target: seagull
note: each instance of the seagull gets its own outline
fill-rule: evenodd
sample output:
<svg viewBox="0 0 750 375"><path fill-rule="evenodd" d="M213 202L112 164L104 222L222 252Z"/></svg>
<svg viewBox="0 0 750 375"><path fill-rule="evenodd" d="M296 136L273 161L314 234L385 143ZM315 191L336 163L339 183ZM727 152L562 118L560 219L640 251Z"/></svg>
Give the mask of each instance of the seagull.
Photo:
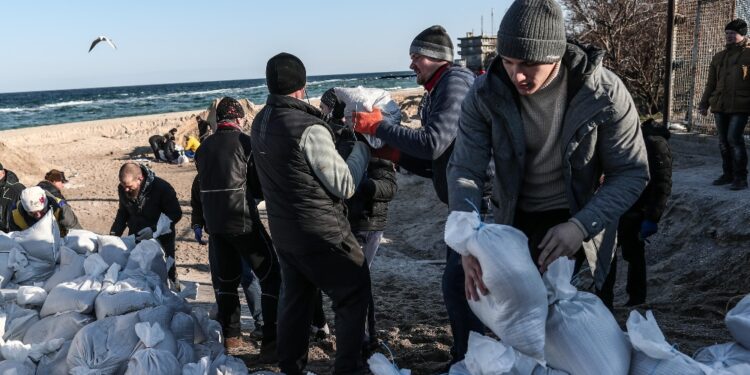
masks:
<svg viewBox="0 0 750 375"><path fill-rule="evenodd" d="M108 37L104 36L99 36L99 37L95 39L92 43L88 52L90 53L96 45L100 42L104 41L108 43L112 48L117 49L115 45Z"/></svg>

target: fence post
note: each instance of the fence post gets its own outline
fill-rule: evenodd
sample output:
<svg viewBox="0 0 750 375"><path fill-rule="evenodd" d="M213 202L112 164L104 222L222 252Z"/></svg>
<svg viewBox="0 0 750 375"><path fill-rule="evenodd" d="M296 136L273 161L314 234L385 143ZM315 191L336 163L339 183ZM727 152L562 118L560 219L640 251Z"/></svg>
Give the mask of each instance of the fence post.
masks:
<svg viewBox="0 0 750 375"><path fill-rule="evenodd" d="M674 53L673 49L674 35L675 0L668 0L666 44L665 50L666 56L665 62L664 93L663 124L668 127L671 119L672 107L673 102L672 97L672 88L673 82L672 78L673 74L673 65Z"/></svg>
<svg viewBox="0 0 750 375"><path fill-rule="evenodd" d="M691 83L691 87L689 91L691 94L688 101L687 114L687 127L688 131L692 131L693 125L694 104L696 93L695 94L697 71L698 53L701 36L700 30L701 22L702 0L697 0L693 47L691 53L691 59L690 68L692 80Z"/></svg>

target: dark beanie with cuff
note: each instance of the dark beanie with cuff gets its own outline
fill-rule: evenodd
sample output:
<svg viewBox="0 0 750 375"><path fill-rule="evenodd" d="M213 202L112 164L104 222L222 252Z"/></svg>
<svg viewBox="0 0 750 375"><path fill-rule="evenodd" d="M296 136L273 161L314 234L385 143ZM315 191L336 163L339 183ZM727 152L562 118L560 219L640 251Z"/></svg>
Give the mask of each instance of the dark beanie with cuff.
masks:
<svg viewBox="0 0 750 375"><path fill-rule="evenodd" d="M266 68L266 78L268 89L271 94L282 95L288 95L304 87L306 82L306 71L305 67L300 59L293 55L288 53L281 53L272 57L268 62Z"/></svg>
<svg viewBox="0 0 750 375"><path fill-rule="evenodd" d="M452 62L454 54L452 41L444 28L438 25L434 25L419 33L411 43L409 53L412 54L417 54L440 60Z"/></svg>
<svg viewBox="0 0 750 375"><path fill-rule="evenodd" d="M236 119L245 117L244 110L239 102L233 98L229 97L223 97L220 101L217 106L216 112L216 116L217 122Z"/></svg>
<svg viewBox="0 0 750 375"><path fill-rule="evenodd" d="M727 24L725 28L725 30L729 30L734 31L743 36L747 36L747 24L744 20L740 19L735 19Z"/></svg>
<svg viewBox="0 0 750 375"><path fill-rule="evenodd" d="M561 60L567 46L563 12L559 4L553 0L515 0L502 19L497 36L497 49L498 55L510 58L539 63L553 63Z"/></svg>

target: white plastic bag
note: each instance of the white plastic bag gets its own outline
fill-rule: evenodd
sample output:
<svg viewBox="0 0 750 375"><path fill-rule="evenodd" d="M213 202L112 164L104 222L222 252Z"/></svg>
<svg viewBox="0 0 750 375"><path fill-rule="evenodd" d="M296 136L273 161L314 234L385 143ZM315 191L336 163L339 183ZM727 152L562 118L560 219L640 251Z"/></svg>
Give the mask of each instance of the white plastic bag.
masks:
<svg viewBox="0 0 750 375"><path fill-rule="evenodd" d="M102 275L96 276L84 276L69 282L61 283L51 290L40 312L41 317L45 317L54 314L68 312L91 313L94 308L94 302L102 287Z"/></svg>
<svg viewBox="0 0 750 375"><path fill-rule="evenodd" d="M347 88L335 87L334 91L338 99L345 104L344 113L345 117L350 124L353 124L352 112L371 112L376 108L380 109L383 116L383 121L387 121L391 124L400 126L401 120L401 111L400 107L391 97L389 92L385 90L376 88L366 88L359 86L355 88ZM370 135L365 135L365 138L372 148L380 148L385 144L382 140Z"/></svg>
<svg viewBox="0 0 750 375"><path fill-rule="evenodd" d="M500 342L475 332L470 332L467 352L464 360L451 367L449 375L498 375L502 374L515 375L568 375L564 371L548 368L540 364L535 360Z"/></svg>
<svg viewBox="0 0 750 375"><path fill-rule="evenodd" d="M69 231L64 240L65 245L79 254L85 255L91 253L97 252L98 246L98 235L90 231L79 229L73 229Z"/></svg>
<svg viewBox="0 0 750 375"><path fill-rule="evenodd" d="M153 240L163 235L168 234L172 232L170 227L172 222L165 214L161 213L156 225L156 230L152 233Z"/></svg>
<svg viewBox="0 0 750 375"><path fill-rule="evenodd" d="M725 322L730 332L737 342L741 344L746 349L750 350L750 294L748 294L732 309L727 314L725 318Z"/></svg>
<svg viewBox="0 0 750 375"><path fill-rule="evenodd" d="M67 358L67 362L72 374L86 374L90 373L105 374L121 374L126 370L128 361L132 356L139 341L134 329L135 324L139 322L137 312L124 315L106 318L92 323L82 328L73 339Z"/></svg>
<svg viewBox="0 0 750 375"><path fill-rule="evenodd" d="M53 215L52 210L48 210L47 214L27 229L22 231L12 233L11 236L26 252L28 256L53 265L56 263L58 256L57 252L62 243L58 225Z"/></svg>
<svg viewBox="0 0 750 375"><path fill-rule="evenodd" d="M95 320L93 317L76 312L69 312L60 314L48 316L32 324L25 333L23 337L23 342L27 344L32 344L46 342L55 339L62 339L66 341L72 340L78 331Z"/></svg>
<svg viewBox="0 0 750 375"><path fill-rule="evenodd" d="M602 374L627 375L630 365L630 346L625 335L621 330L612 314L596 296L590 293L577 291L570 283L575 262L564 257L553 262L543 277L548 290L549 305L549 314L546 325L546 336L545 355L549 366L578 375L597 375Z"/></svg>
<svg viewBox="0 0 750 375"><path fill-rule="evenodd" d="M225 375L248 375L248 371L247 367L244 362L234 357L229 356L222 354L217 357L211 364L209 370L208 374Z"/></svg>
<svg viewBox="0 0 750 375"><path fill-rule="evenodd" d="M166 282L167 276L167 266L164 252L160 244L157 240L151 239L152 240L141 241L131 252L125 270L128 275L136 276L145 273L152 272L157 275L162 283ZM138 270L143 273L133 273L134 270ZM166 229L169 230L169 224ZM167 217L162 214L163 217Z"/></svg>
<svg viewBox="0 0 750 375"><path fill-rule="evenodd" d="M4 319L4 329L2 337L3 340L8 341L14 340L21 341L29 328L37 322L39 321L39 315L36 310L30 309L25 309L15 304L5 304L2 314L0 314Z"/></svg>
<svg viewBox="0 0 750 375"><path fill-rule="evenodd" d="M129 361L125 375L151 374L180 375L182 367L175 356L169 352L155 348L165 337L164 332L158 324L153 324L143 322L135 324L135 330L142 344L145 345L145 349L137 350Z"/></svg>
<svg viewBox="0 0 750 375"><path fill-rule="evenodd" d="M741 364L750 364L750 352L737 343L731 343L719 344L705 347L697 351L693 358L698 362L708 366L714 369L724 369Z"/></svg>
<svg viewBox="0 0 750 375"><path fill-rule="evenodd" d="M70 339L63 344L59 350L47 354L40 359L37 366L37 374L42 375L65 375L69 374L69 368L67 364L67 356L71 343Z"/></svg>
<svg viewBox="0 0 750 375"><path fill-rule="evenodd" d="M545 326L548 310L546 291L538 270L531 258L528 248L528 240L522 232L510 226L495 224L485 224L480 222L478 213L461 212L453 211L446 220L445 241L451 248L463 255L474 255L482 266L483 280L490 292L487 296L481 295L479 301L468 300L469 305L476 316L506 344L544 364Z"/></svg>
<svg viewBox="0 0 750 375"><path fill-rule="evenodd" d="M209 357L206 356L201 358L195 363L184 364L182 371L182 375L207 375L208 371L211 361Z"/></svg>
<svg viewBox="0 0 750 375"><path fill-rule="evenodd" d="M399 369L382 354L380 353L375 353L369 358L367 362L369 366L370 371L375 375L410 375L411 371L407 369Z"/></svg>
<svg viewBox="0 0 750 375"><path fill-rule="evenodd" d="M47 297L47 293L44 288L33 286L21 286L18 288L17 301L18 305L25 306L41 306L44 302Z"/></svg>
<svg viewBox="0 0 750 375"><path fill-rule="evenodd" d="M0 362L0 374L19 375L36 375L37 367L30 359L26 359L22 361L9 360L5 360Z"/></svg>
<svg viewBox="0 0 750 375"><path fill-rule="evenodd" d="M154 306L157 304L152 291L144 281L133 279L119 280L113 284L103 288L96 298L95 303L95 314L97 319L100 320L106 317L120 315L131 312Z"/></svg>
<svg viewBox="0 0 750 375"><path fill-rule="evenodd" d="M133 247L129 247L124 238L106 235L98 235L98 253L108 265L115 263L119 264L123 268L126 266L130 251Z"/></svg>
<svg viewBox="0 0 750 375"><path fill-rule="evenodd" d="M44 289L48 292L52 290L57 285L62 282L71 281L83 275L84 275L84 264L85 258L80 255L73 250L65 246L61 246L60 251L60 268L44 283Z"/></svg>

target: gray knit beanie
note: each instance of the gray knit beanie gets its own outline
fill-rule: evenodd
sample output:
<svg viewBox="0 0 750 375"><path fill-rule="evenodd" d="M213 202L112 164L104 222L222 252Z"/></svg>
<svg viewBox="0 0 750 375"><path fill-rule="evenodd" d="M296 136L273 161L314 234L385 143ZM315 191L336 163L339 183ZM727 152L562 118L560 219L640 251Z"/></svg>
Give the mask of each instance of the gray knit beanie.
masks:
<svg viewBox="0 0 750 375"><path fill-rule="evenodd" d="M454 54L452 41L444 28L438 25L434 25L426 29L416 36L414 40L412 41L409 52L411 54L417 54L441 60L452 62Z"/></svg>
<svg viewBox="0 0 750 375"><path fill-rule="evenodd" d="M504 16L499 27L497 38L498 50L499 55L521 60L544 63L552 63L560 60L566 49L566 39L564 19L562 10L559 4L553 0L515 0Z"/></svg>

